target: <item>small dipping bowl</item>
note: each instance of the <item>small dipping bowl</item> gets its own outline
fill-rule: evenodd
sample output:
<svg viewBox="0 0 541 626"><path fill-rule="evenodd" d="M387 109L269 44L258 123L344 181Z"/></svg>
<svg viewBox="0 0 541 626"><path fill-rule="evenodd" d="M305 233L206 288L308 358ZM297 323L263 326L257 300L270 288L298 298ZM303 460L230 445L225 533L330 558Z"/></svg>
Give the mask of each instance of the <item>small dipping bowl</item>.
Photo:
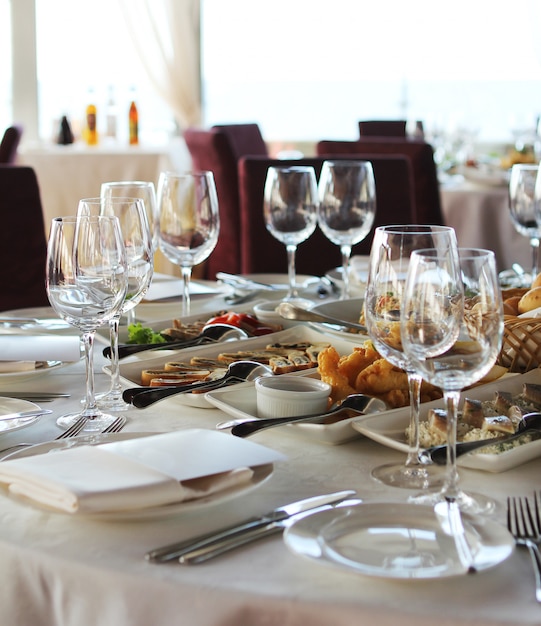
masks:
<svg viewBox="0 0 541 626"><path fill-rule="evenodd" d="M276 311L276 307L280 304L281 300L273 300L269 301L263 301L253 306L253 311L259 320L264 323L274 325L279 325L285 329L299 324L299 322L295 320L288 320L280 316Z"/></svg>
<svg viewBox="0 0 541 626"><path fill-rule="evenodd" d="M313 414L326 411L328 407L328 400L332 387L327 383L315 378L283 375L274 377L260 377L255 380L257 415L261 418L290 417Z"/></svg>

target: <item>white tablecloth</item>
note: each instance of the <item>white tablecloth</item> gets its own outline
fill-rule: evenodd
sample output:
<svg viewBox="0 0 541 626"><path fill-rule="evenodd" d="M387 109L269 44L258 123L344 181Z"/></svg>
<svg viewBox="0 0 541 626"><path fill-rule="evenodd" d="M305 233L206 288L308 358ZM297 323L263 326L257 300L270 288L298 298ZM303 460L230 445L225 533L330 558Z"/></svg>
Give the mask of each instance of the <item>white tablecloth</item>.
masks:
<svg viewBox="0 0 541 626"><path fill-rule="evenodd" d="M378 580L312 563L290 553L278 535L198 566L148 564L143 557L149 549L219 528L293 500L351 487L366 501L406 501L409 491L383 486L370 478L370 469L383 462L404 460L404 455L363 438L336 447L305 440L286 427L259 433L253 440L283 452L289 459L277 465L272 478L258 489L236 499L171 518L141 522L93 522L42 512L0 496L0 624L54 626L139 626L180 624L214 626L356 626L361 625L400 626L513 626L541 623L541 606L535 602L532 570L527 551L519 549L499 567L473 575L427 582ZM26 381L0 382L0 389L21 389L70 391L72 397L51 402L55 414L43 417L36 426L1 436L0 449L20 441L46 441L60 433L54 419L64 411L78 407L84 384L83 368L81 363ZM189 427L212 428L226 416L217 409L190 408L171 398L144 410L130 409L125 432L157 432ZM541 459L499 475L461 469L463 487L492 495L499 504L494 519L504 522L506 495L529 495L540 486ZM101 346L96 345L97 390L105 389L108 380L101 370ZM206 310L223 307L224 301L218 297L200 306ZM159 305L145 305L145 312L155 306L154 319L164 319Z"/></svg>
<svg viewBox="0 0 541 626"><path fill-rule="evenodd" d="M513 262L518 262L527 270L531 270L532 256L528 239L517 232L513 226L509 214L507 186L482 186L469 183L464 183L456 186L447 187L443 186L441 190L442 208L445 223L455 228L459 245L463 247L479 247L491 249L495 252L499 271L510 268Z"/></svg>

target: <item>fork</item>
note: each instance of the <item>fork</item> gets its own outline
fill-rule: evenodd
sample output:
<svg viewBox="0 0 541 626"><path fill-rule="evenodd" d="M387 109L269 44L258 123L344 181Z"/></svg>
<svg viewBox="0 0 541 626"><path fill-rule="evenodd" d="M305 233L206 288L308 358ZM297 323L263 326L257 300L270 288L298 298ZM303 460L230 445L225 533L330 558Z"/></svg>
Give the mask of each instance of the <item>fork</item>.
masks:
<svg viewBox="0 0 541 626"><path fill-rule="evenodd" d="M102 434L116 433L121 431L124 427L127 421L126 416L119 416L108 426L102 430Z"/></svg>
<svg viewBox="0 0 541 626"><path fill-rule="evenodd" d="M541 539L539 528L540 527L539 508L537 498L535 500L535 514L532 514L531 506L527 498L512 497L507 499L507 525L510 532L515 539L517 545L527 547L531 557L534 570L536 593L536 600L541 603L541 556L538 548L538 544Z"/></svg>

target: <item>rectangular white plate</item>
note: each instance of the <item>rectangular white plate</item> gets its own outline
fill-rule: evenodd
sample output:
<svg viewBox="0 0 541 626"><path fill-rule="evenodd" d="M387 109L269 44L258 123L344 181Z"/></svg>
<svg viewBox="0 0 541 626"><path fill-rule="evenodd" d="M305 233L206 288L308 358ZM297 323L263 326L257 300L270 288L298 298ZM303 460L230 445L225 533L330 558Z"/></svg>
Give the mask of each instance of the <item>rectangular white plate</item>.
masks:
<svg viewBox="0 0 541 626"><path fill-rule="evenodd" d="M163 350L142 352L122 360L120 364L120 374L124 383L131 387L141 385L140 380L142 369L161 369L165 363L172 360L187 361L194 355L215 358L222 352L235 352L239 350L255 350L262 349L270 343L281 343L306 341L317 342L327 341L335 347L340 354L348 354L352 351L353 343L333 337L329 338L322 333L306 326L299 325L276 333L240 340L219 343L181 350ZM190 406L209 408L213 406L209 403L204 394L196 394L187 393L175 395L174 399ZM314 370L304 370L306 374Z"/></svg>
<svg viewBox="0 0 541 626"><path fill-rule="evenodd" d="M406 441L405 432L409 422L409 408L383 412L376 415L355 417L352 421L352 427L362 434L384 445L404 452L408 449ZM498 454L490 454L472 453L457 458L459 466L491 472L500 472L505 471L534 459L541 455L541 439ZM525 374L506 377L491 383L474 388L463 392L461 396L481 400L488 400L492 399L496 390L507 391L516 394L521 393L523 383L541 383L541 372L538 368ZM442 399L422 404L420 420L425 420L429 409L444 406Z"/></svg>

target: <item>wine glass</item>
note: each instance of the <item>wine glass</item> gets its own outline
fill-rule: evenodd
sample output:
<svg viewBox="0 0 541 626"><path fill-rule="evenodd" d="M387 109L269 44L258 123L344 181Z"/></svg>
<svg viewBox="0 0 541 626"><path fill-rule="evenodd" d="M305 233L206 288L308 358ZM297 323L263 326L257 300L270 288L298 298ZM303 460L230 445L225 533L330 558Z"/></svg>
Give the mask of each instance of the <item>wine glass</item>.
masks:
<svg viewBox="0 0 541 626"><path fill-rule="evenodd" d="M183 282L182 315L187 316L190 312L190 280L193 266L207 259L217 244L220 226L218 201L213 174L209 170L204 172L186 173L161 172L158 185L158 238L160 248L168 260L180 266Z"/></svg>
<svg viewBox="0 0 541 626"><path fill-rule="evenodd" d="M374 222L376 209L376 192L372 164L367 161L324 161L318 187L319 191L318 224L327 238L340 247L342 259L342 273L344 285L340 299L350 298L350 272L349 267L352 245L364 240L370 231Z"/></svg>
<svg viewBox="0 0 541 626"><path fill-rule="evenodd" d="M454 229L442 226L412 225L391 225L376 227L371 249L369 270L364 308L367 329L377 351L394 366L401 368L407 373L410 411L409 448L405 463L386 464L372 469L372 476L385 484L401 488L424 489L441 486L442 472L437 466L424 463L419 458L419 408L422 379L402 345L400 327L400 308L405 286L410 256L413 250L429 247L434 247L443 253L458 250Z"/></svg>
<svg viewBox="0 0 541 626"><path fill-rule="evenodd" d="M443 390L447 413L447 462L445 482L440 492L413 496L410 501L435 505L440 502L455 503L461 511L474 514L492 512L495 503L484 495L465 493L459 489L456 461L457 414L461 390L482 378L494 364L501 348L503 333L503 308L494 253L489 250L460 248L458 258L434 249L417 251L412 254L401 311L401 332L404 349L420 375Z"/></svg>
<svg viewBox="0 0 541 626"><path fill-rule="evenodd" d="M153 182L143 181L114 181L102 183L101 188L101 199L107 199L116 197L133 198L138 198L143 202L152 239L152 251L154 255L158 248L158 235L156 226L157 216L157 206L155 186ZM135 313L136 307L134 306L125 312L127 325L134 324L136 318Z"/></svg>
<svg viewBox="0 0 541 626"><path fill-rule="evenodd" d="M306 240L314 232L317 221L317 184L314 168L310 166L275 166L268 168L264 192L264 218L266 227L273 237L285 244L288 258L288 292L284 300L289 301L298 299L298 291L296 281L296 252L298 244Z"/></svg>
<svg viewBox="0 0 541 626"><path fill-rule="evenodd" d="M53 219L48 242L46 274L46 289L52 307L61 318L82 331L86 369L86 398L81 412L64 415L57 419L57 425L67 428L81 417L87 418L84 431L100 431L111 423L114 417L101 411L97 405L94 394L93 346L96 329L119 313L126 295L128 286L125 248L123 242L118 218L109 216L98 216L80 215Z"/></svg>
<svg viewBox="0 0 541 626"><path fill-rule="evenodd" d="M126 410L131 406L122 399L122 387L120 381L118 343L120 320L121 316L134 309L137 304L142 300L150 285L153 273L153 256L152 243L147 216L142 199L105 196L100 198L83 199L79 202L78 215L112 215L118 218L122 237L126 252L128 288L126 297L120 309L109 321L111 350L110 369L111 381L109 391L96 396L98 406L112 411Z"/></svg>
<svg viewBox="0 0 541 626"><path fill-rule="evenodd" d="M531 275L526 272L522 277L522 282L519 286L528 287L539 271L539 264L538 259L541 234L541 222L537 216L536 203L541 200L541 195L536 196L536 182L538 171L538 165L526 164L516 164L512 166L509 185L509 204L511 220L515 229L522 235L529 238L532 255ZM540 187L537 194L541 193Z"/></svg>

